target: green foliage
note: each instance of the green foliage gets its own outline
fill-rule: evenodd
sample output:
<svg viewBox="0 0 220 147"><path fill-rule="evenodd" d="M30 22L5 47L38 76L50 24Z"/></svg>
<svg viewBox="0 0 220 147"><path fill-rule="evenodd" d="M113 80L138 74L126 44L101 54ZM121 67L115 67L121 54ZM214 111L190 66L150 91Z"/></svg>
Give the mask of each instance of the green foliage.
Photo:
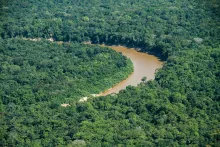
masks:
<svg viewBox="0 0 220 147"><path fill-rule="evenodd" d="M0 7L0 127L0 146L111 146L219 146L220 134L219 122L220 74L219 21L220 4L218 0L193 0L189 1L175 0L81 0L27 0L23 1L9 0L0 0ZM93 93L97 93L125 78L132 70L131 62L119 54L111 50L97 46L82 45L77 42L92 41L92 43L120 44L132 47L138 47L145 51L155 54L167 60L162 69L158 70L154 81L145 81L136 87L129 86L116 95L109 95L105 97L95 98L85 103L76 102L77 98ZM44 40L35 42L18 38L52 38L57 41L74 42L62 44L52 43ZM71 106L64 108L59 106L61 102L68 102Z"/></svg>
<svg viewBox="0 0 220 147"><path fill-rule="evenodd" d="M99 93L104 90L107 89L127 77L132 71L132 65L131 61L112 50L104 47L84 45L75 43L76 44L63 44L51 43L47 41L41 41L37 42L18 39L7 39L0 44L3 51L0 55L2 57L0 64L1 72L0 70L1 83L0 87L2 97L1 100L6 105L10 103L26 105L38 102L55 100L61 102L66 98L79 99L80 97L94 93ZM51 104L51 107L57 107L58 104Z"/></svg>
<svg viewBox="0 0 220 147"><path fill-rule="evenodd" d="M87 104L88 109L84 108L85 109L79 113L82 114L93 112L89 114L97 113L100 115L93 115L93 119L88 122L88 119L82 122L78 133L74 136L77 138L84 139L91 146L95 146L97 140L101 141L101 146L105 146L105 135L108 135L110 141L106 141L112 146L116 146L120 144L127 146L142 146L146 145L153 146L186 146L184 145L199 146L210 145L217 146L219 137L217 137L219 128L219 94L220 82L219 78L220 52L219 48L214 49L210 48L204 48L197 51L188 50L180 53L182 55L177 58L170 57L167 62L167 63L158 73L156 77L156 81L150 81L145 84L141 84L137 87L131 87L115 96L107 96L99 99L95 99Z"/></svg>
<svg viewBox="0 0 220 147"><path fill-rule="evenodd" d="M34 38L38 37L45 38L53 38L58 41L74 41L81 42L90 40L94 43L99 43L122 44L128 46L133 46L142 48L143 51L149 51L155 54L159 54L163 57L167 57L180 49L193 48L203 45L208 45L214 47L218 47L219 31L219 13L218 9L220 5L219 1L214 0L210 2L194 0L189 1L175 0L161 0L157 1L153 0L116 0L106 1L100 0L90 1L86 0L74 1L67 0L41 1L29 0L24 2L20 2L15 0L11 0L4 3L1 8L0 23L1 28L0 33L3 38L9 38L17 36L22 36L28 38Z"/></svg>

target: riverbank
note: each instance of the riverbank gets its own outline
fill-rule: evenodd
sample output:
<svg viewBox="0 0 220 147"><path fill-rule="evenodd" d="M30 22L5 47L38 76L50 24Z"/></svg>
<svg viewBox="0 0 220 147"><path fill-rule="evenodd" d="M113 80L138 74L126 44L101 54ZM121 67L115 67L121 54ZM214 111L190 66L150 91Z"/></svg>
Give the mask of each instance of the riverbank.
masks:
<svg viewBox="0 0 220 147"><path fill-rule="evenodd" d="M132 86L136 86L140 83L142 78L147 76L147 80L152 80L154 79L154 75L157 69L161 68L163 64L163 62L159 60L156 56L141 52L139 52L133 48L130 48L122 46L112 46L102 45L100 46L107 47L108 47L118 52L122 52L121 53L132 61L134 68L134 70L132 74L128 76L128 78L120 82L113 87L99 94L99 96L105 96L109 94L116 93L130 85Z"/></svg>
<svg viewBox="0 0 220 147"><path fill-rule="evenodd" d="M161 68L163 64L163 62L157 57L153 55L147 53L139 52L139 50L138 49L130 48L123 46L111 46L102 44L102 45L99 46L106 47L107 47L121 53L125 56L130 59L133 64L134 70L126 79L118 83L114 86L105 91L98 94L93 95L90 97L105 96L109 94L117 93L121 90L126 88L126 87L130 85L133 86L137 86L140 82L141 84L141 80L143 77L147 77L147 80L151 80L154 79L154 75L157 69ZM29 38L22 38L26 40L36 41L40 41L42 39L40 38L31 39ZM90 98L88 97L84 97L80 99L79 102L83 102L88 100ZM65 42L58 41L60 42L55 41L51 38L48 39L48 41L55 42L59 44ZM84 44L90 45L94 45L95 44L91 44L91 42L85 42Z"/></svg>

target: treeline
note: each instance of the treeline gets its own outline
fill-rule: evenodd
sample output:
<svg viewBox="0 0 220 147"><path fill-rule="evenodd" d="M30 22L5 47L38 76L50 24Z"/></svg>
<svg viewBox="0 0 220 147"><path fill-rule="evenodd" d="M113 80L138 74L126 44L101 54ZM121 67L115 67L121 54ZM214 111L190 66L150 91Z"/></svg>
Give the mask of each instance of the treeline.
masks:
<svg viewBox="0 0 220 147"><path fill-rule="evenodd" d="M79 129L73 138L85 140L89 146L175 146L203 146L208 145L217 147L219 144L219 122L220 118L219 113L219 95L220 81L219 77L220 61L220 48L204 48L197 51L189 50L182 52L178 58L172 57L169 58L166 65L159 71L156 77L156 81L149 81L146 83L142 83L137 87L128 87L115 96L108 96L97 99L85 104L79 104L76 108L81 114L87 114L82 121Z"/></svg>
<svg viewBox="0 0 220 147"><path fill-rule="evenodd" d="M3 0L0 3L0 32L2 39L0 39L0 140L0 146L117 146L219 146L220 135L219 116L220 79L219 16L219 1L194 0L190 1L170 0L111 0L107 1L101 0L71 0L37 1L29 0L25 1ZM95 46L82 45L75 42L89 41L96 43L122 44L129 46L142 47L142 51L151 51L159 54L167 59L163 68L157 71L155 80L141 83L138 87L129 86L116 95L111 95L90 100L86 103L78 103L75 99L79 96L91 93L96 93L112 84L115 79L119 80L131 71L130 61L110 50ZM52 38L68 42L71 41L76 43L57 44L46 41L36 42L18 39L9 39L18 36L28 38ZM63 102L68 102L71 106L64 108L59 105ZM113 77L115 73L120 73L120 77ZM106 76L110 82L105 82Z"/></svg>
<svg viewBox="0 0 220 147"><path fill-rule="evenodd" d="M61 0L53 1L31 0L19 2L14 0L6 1L3 0L1 10L1 20L0 27L1 25L0 35L4 38L11 38L17 36L21 36L29 38L41 37L42 38L53 38L58 41L72 41L81 42L90 40L94 43L99 43L122 44L128 46L140 47L144 50L152 51L152 53L158 53L165 58L176 51L188 48L194 48L202 44L214 47L218 47L219 31L219 26L218 8L220 4L218 1L212 1L208 3L204 0L199 2L196 0L191 1L171 0L162 0L158 1L150 0L131 0L91 1L85 0L77 1Z"/></svg>
<svg viewBox="0 0 220 147"><path fill-rule="evenodd" d="M219 143L219 95L220 81L219 77L220 53L220 48L204 48L197 51L189 50L181 52L181 56L169 58L166 65L158 72L155 81L149 81L145 83L141 83L138 87L128 87L116 95L96 98L84 103L70 102L71 106L65 108L57 106L53 101L43 101L23 106L12 103L3 106L3 111L0 122L1 126L1 140L0 144L3 146L72 146L152 146L201 146L208 145L217 147Z"/></svg>
<svg viewBox="0 0 220 147"><path fill-rule="evenodd" d="M97 94L111 87L128 76L134 69L130 60L118 53L105 47L85 45L76 43L62 44L52 43L48 41L38 41L38 42L19 39L9 39L7 40L0 40L0 77L1 81L0 90L1 91L0 95L3 104L7 105L11 103L15 104L24 105L33 104L37 102L56 100L58 104L68 98L75 100L80 99L78 98L92 94Z"/></svg>

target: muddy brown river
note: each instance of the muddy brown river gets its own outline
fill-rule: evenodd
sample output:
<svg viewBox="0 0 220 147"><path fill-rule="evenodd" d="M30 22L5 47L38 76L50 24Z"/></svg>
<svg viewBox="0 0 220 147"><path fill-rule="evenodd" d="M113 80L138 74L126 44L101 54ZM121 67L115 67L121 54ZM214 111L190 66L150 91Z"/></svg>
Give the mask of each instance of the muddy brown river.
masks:
<svg viewBox="0 0 220 147"><path fill-rule="evenodd" d="M121 90L124 89L129 85L136 86L140 83L142 78L145 76L147 77L147 80L154 79L154 76L156 69L161 68L163 64L163 62L161 61L156 57L152 55L150 55L146 53L139 52L131 48L129 48L122 46L106 46L118 52L120 52L125 56L129 58L133 63L134 69L134 71L127 79L120 82L110 89L98 95L101 96L105 96L109 94L116 93L117 93Z"/></svg>
<svg viewBox="0 0 220 147"><path fill-rule="evenodd" d="M149 80L154 79L155 70L161 68L163 64L163 62L159 60L156 56L150 55L146 53L139 52L132 48L128 48L123 46L112 46L100 45L103 46L108 47L118 52L120 52L125 56L129 58L132 62L134 67L134 71L130 76L129 74L128 78L120 82L113 87L99 94L94 94L94 96L105 96L109 94L116 93L130 85L132 86L136 86L140 83L142 78L146 76L148 81ZM42 39L40 38L32 38L34 39L28 38L22 38L25 40L39 41ZM55 42L53 39L54 38L49 38L48 41ZM87 97L83 97L85 98L85 100L82 98L81 102L82 101L87 101ZM91 42L84 42L84 44L91 44ZM61 41L56 42L60 44L64 43Z"/></svg>

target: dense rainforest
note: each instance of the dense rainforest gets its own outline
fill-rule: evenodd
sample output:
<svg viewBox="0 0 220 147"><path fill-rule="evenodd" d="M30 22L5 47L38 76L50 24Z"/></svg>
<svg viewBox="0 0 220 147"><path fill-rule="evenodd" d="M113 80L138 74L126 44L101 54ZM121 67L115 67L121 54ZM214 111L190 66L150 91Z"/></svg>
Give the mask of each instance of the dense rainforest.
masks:
<svg viewBox="0 0 220 147"><path fill-rule="evenodd" d="M76 44L64 44L52 43L48 41L40 41L36 42L19 39L9 39L0 43L1 47L1 72L0 76L3 84L0 87L4 95L3 104L15 103L29 105L41 101L47 101L53 99L60 102L62 99L69 98L76 99L91 94L97 94L109 88L118 82L125 79L132 71L132 64L130 60L126 60L126 57L110 49L97 46L83 45L75 43Z"/></svg>
<svg viewBox="0 0 220 147"><path fill-rule="evenodd" d="M220 2L216 0L126 0L26 0L0 0L0 146L96 146L218 146L220 142L220 117L219 113L220 85ZM132 62L125 57L107 48L82 44L87 41L97 44L104 43L114 45L122 45L140 48L142 52L148 52L156 55L166 62L164 66L155 73L155 80L141 82L137 87L129 86L118 94L95 98L83 103L79 103L78 99L83 96L102 91L128 76L132 71ZM60 44L46 41L50 38L67 43ZM70 107L61 107L60 103L68 102ZM43 38L39 41L32 41L26 38Z"/></svg>
<svg viewBox="0 0 220 147"><path fill-rule="evenodd" d="M13 0L2 0L1 4L0 33L3 38L11 38L17 36L23 36L29 38L43 37L44 38L53 38L60 41L75 41L79 42L91 40L94 43L100 43L121 44L129 46L141 47L145 50L152 51L166 57L173 52L186 48L195 48L201 43L209 46L216 47L218 46L219 32L219 27L220 23L219 18L219 1L215 0L208 2L205 0L182 1L178 0L96 0L55 0L51 1L39 0L40 1L30 0L17 1Z"/></svg>

